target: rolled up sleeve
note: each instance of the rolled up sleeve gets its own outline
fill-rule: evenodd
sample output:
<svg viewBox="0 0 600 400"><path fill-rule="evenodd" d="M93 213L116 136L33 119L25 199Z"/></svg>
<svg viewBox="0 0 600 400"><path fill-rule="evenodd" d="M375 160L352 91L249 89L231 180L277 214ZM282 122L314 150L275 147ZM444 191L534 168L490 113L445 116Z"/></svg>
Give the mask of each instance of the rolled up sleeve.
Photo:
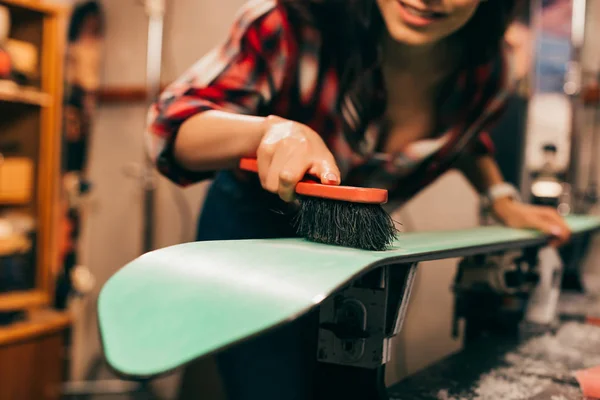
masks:
<svg viewBox="0 0 600 400"><path fill-rule="evenodd" d="M505 114L511 94L515 91L517 81L517 77L515 73L514 56L507 47L501 56L499 65L501 77L498 81L496 92L485 109L486 116L479 132L471 143L470 150L472 154L477 156L490 155L494 155L495 151L495 147L490 134L494 128Z"/></svg>
<svg viewBox="0 0 600 400"><path fill-rule="evenodd" d="M275 1L255 1L249 3L239 13L226 41L204 56L180 77L166 88L151 106L147 115L146 146L147 155L161 174L180 186L186 186L211 177L215 171L192 171L180 166L174 156L173 147L180 127L186 120L204 111L217 110L243 114L259 115L267 109L269 104L281 87L288 52L284 30L283 14L275 5Z"/></svg>

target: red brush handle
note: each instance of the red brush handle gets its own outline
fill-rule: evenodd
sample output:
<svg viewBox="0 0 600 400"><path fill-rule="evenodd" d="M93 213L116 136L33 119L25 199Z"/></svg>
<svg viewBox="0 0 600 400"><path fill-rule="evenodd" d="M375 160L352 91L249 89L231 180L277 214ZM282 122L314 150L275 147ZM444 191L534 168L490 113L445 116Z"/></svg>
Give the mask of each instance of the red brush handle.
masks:
<svg viewBox="0 0 600 400"><path fill-rule="evenodd" d="M350 202L360 203L383 204L387 202L388 198L388 191L384 189L376 189L334 185L326 185L319 183L307 175L305 178L296 185L296 193L305 196L318 197ZM248 171L258 173L258 168L257 160L253 158L242 158L239 165L241 169Z"/></svg>

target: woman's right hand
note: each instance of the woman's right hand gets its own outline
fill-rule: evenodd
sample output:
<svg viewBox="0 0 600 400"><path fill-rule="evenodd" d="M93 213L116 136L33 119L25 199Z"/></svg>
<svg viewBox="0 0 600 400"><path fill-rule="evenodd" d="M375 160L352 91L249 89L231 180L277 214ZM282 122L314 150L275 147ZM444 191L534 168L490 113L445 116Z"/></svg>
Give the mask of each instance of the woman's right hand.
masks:
<svg viewBox="0 0 600 400"><path fill-rule="evenodd" d="M340 173L333 156L320 136L306 125L274 116L270 116L265 120L266 124L265 132L257 150L258 173L263 189L278 194L281 199L287 202L293 201L295 197L295 186L307 173L320 179L321 183L335 185L340 184Z"/></svg>

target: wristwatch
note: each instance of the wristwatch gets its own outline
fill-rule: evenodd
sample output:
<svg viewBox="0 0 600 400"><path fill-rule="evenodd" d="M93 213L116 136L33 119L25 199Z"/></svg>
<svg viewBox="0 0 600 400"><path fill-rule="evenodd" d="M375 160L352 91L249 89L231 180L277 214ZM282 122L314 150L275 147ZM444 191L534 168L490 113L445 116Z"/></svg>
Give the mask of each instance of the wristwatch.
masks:
<svg viewBox="0 0 600 400"><path fill-rule="evenodd" d="M497 184L493 185L487 190L486 196L490 204L493 204L496 200L500 198L509 197L516 201L521 201L521 197L519 191L512 185L508 183L504 182Z"/></svg>

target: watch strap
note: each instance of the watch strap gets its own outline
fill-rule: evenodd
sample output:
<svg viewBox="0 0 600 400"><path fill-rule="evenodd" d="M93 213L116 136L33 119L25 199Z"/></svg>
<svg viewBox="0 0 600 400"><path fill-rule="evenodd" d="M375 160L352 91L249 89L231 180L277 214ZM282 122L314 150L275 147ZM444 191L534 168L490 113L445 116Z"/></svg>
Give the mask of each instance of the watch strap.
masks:
<svg viewBox="0 0 600 400"><path fill-rule="evenodd" d="M488 200L492 203L500 198L509 197L516 201L521 201L521 197L519 191L511 184L505 182L493 185L489 188L487 192L487 196Z"/></svg>

